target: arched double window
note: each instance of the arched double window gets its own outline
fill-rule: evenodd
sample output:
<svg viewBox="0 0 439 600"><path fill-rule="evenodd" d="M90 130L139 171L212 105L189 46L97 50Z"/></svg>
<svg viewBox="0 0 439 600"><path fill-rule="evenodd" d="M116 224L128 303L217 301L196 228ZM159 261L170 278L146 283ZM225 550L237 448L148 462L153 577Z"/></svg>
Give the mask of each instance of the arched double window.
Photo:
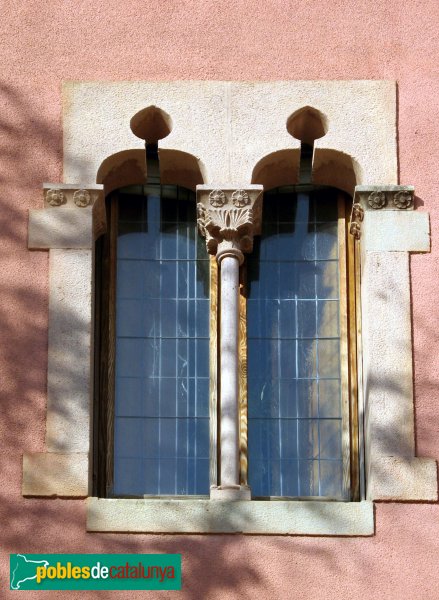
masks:
<svg viewBox="0 0 439 600"><path fill-rule="evenodd" d="M221 253L243 263L240 277L244 296L234 309L222 305L234 298L222 293L230 281L222 280L218 289L210 290L211 271L206 247L197 229L195 193L183 187L161 183L157 143L146 144L147 183L115 189L107 198L107 234L99 241L97 257L98 275L96 310L98 363L96 387L100 399L97 406L97 492L104 496L208 495L210 489L223 490L226 469L236 473L227 477L227 485L255 498L286 497L320 497L345 500L359 498L359 478L356 385L356 309L353 237L348 241L346 222L351 199L337 188L311 184L313 139L326 133L321 116L310 108L289 119L289 133L303 137L298 163L299 183L265 191L262 215L254 216L247 191L234 191L229 198L221 189L210 193L208 201L197 210L202 233L207 236L207 250L217 254L222 272ZM241 375L235 393L223 400L221 391L235 375L228 362L235 352L240 354L237 365ZM241 311L239 328L224 345L223 326L233 310ZM255 237L253 250L246 237L256 222ZM222 299L218 310L217 299L209 304L210 292ZM216 334L221 329L221 346L217 346Z"/></svg>
<svg viewBox="0 0 439 600"><path fill-rule="evenodd" d="M211 408L210 377L218 350L209 335L209 322L220 318L209 304L209 258L202 238L196 230L195 193L176 185L162 185L152 169L158 167L158 156L149 149L149 174L147 184L127 187L112 192L107 199L107 234L98 244L97 319L99 364L96 369L100 396L97 439L98 453L97 489L102 496L208 495L210 485L218 485L216 457L221 448L221 422L216 420L217 407ZM353 270L353 252L348 249L346 222L349 198L337 189L305 184L268 190L264 196L261 236L255 237L253 252L247 255L244 272L246 301L241 303L241 322L246 320L244 345L247 349L247 380L241 379L241 397L248 397L247 406L240 410L241 436L241 458L248 459L248 470L241 470L240 485L249 484L253 498L282 497L323 497L343 500L358 496L358 463L356 451L356 406L354 374L350 376L350 337L348 330L348 313L355 313L355 289L348 291L348 267ZM212 444L218 430L219 447ZM306 154L301 169L306 168Z"/></svg>
<svg viewBox="0 0 439 600"><path fill-rule="evenodd" d="M414 210L414 187L393 185L398 180L395 123L396 91L393 82L296 82L245 83L197 82L73 83L66 88L68 127L65 148L64 174L71 184L57 183L44 186L45 208L29 212L29 249L49 251L51 265L46 453L24 453L22 494L30 496L100 496L87 499L87 526L90 531L222 532L369 535L373 533L373 508L369 500L436 500L436 462L416 456L414 441L409 253L430 251L429 214ZM240 297L240 382L249 381L239 400L241 484L247 483L247 463L254 497L325 494L340 498L369 498L347 506L344 502L314 503L293 502L211 503L207 500L188 501L193 520L181 522L181 502L105 500L114 492L115 420L132 416L145 422L167 418L176 421L174 414L134 412L122 415L115 403L117 370L116 339L116 280L104 276L116 268L116 253L107 247L117 248L117 223L109 206L107 236L94 247L93 237L104 232L102 186L88 183L97 179L108 194L123 186L145 182L143 151L133 149L126 128L118 126L131 118L133 133L144 140L160 139L174 128L176 134L161 150L163 183L178 182L194 191L199 183L213 190L227 180L235 189L255 185L268 190L285 185L296 185L300 153L297 143L290 147L284 129L307 145L330 129L331 135L315 147L312 164L312 184L332 185L354 196L352 231L357 236L356 251L361 247L361 281L362 315L356 317L351 308L356 269L348 268L338 301L349 298L340 309L340 373L333 377L322 374L319 351L325 338L317 326L326 312L319 306L337 300L314 294L316 329L308 340L293 332L288 341L303 347L301 368L287 375L291 391L287 413L275 405L269 377L263 395L267 403L258 414L257 400L262 397L256 382L253 341L267 345L266 356L285 340L270 332L271 342L263 339L260 331L244 333L246 297ZM127 435L119 458L138 466L131 481L120 479L122 496L187 492L190 487L177 485L159 486L163 472L144 481L146 460L158 466L162 459L177 462L181 455L127 450L133 436ZM355 401L346 403L346 397L355 398L355 333L359 344L358 409L365 407L363 460L368 478L359 496L353 456L360 437L356 428ZM218 477L215 462L221 442L214 411L220 400L213 394L218 373L213 360L210 365L210 384L211 486ZM321 410L325 387L340 379L342 411L327 413ZM139 122L132 116L143 99L166 106L174 121L164 117L165 127L158 126L159 109L143 110ZM90 350L97 348L95 368L97 408L90 421ZM284 418L296 420L296 446L296 452L283 445ZM276 422L279 433L258 435L256 420L268 416ZM332 481L323 472L330 461L342 466L343 482L340 488L340 469ZM329 447L322 443L326 419L334 421ZM255 281L250 273L249 317L254 308ZM95 297L95 322L102 324L95 337L90 298ZM304 98L311 104L288 117L289 106L300 108ZM313 374L304 385L299 375L303 366ZM89 441L92 433L95 444L94 460L89 462ZM273 458L285 459L283 471L273 469ZM303 461L309 465L296 482L296 470ZM213 317L210 324L210 342L218 331ZM95 486L90 490L89 465L93 465ZM301 420L314 421L309 434ZM308 385L306 393L297 395L297 386ZM248 377L244 348L249 343ZM304 303L314 298L282 298ZM118 190L115 205L126 195ZM345 444L348 420L351 436ZM273 101L267 106L267 88ZM276 380L272 360L271 381ZM139 377L119 374L133 381ZM320 105L322 114L310 108ZM139 197L149 193L143 187Z"/></svg>

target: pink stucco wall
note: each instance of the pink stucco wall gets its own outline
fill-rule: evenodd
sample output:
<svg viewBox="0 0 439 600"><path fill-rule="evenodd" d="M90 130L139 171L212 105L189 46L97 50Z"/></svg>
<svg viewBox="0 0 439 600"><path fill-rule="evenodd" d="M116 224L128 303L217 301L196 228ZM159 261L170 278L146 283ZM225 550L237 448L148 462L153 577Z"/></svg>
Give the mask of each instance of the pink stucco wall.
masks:
<svg viewBox="0 0 439 600"><path fill-rule="evenodd" d="M390 79L398 81L399 183L414 184L421 208L430 212L432 220L432 254L412 256L417 451L419 455L439 459L439 416L436 403L439 364L438 265L439 218L437 180L439 157L439 95L437 27L439 20L439 5L436 0L295 0L221 0L104 1L16 0L3 3L0 25L1 86L0 91L0 244L1 274L0 315L1 445L0 524L1 597L8 587L8 552L182 552L184 583L182 594L162 592L156 596L190 598L243 598L430 599L439 597L439 506L435 504L377 504L375 537L365 539L290 537L101 535L86 533L83 501L22 499L21 494L21 452L44 450L47 325L47 253L26 250L27 209L42 206L41 185L43 181L62 181L61 81L65 80L206 79ZM117 598L144 597L139 593L114 593ZM69 592L69 598L85 598L85 593Z"/></svg>

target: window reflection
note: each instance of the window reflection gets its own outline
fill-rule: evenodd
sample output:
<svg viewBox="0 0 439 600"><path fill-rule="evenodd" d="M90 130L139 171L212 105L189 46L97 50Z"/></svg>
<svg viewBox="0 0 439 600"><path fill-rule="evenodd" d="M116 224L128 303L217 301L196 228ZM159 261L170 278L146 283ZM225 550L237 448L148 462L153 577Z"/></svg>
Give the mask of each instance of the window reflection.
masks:
<svg viewBox="0 0 439 600"><path fill-rule="evenodd" d="M254 253L248 257L248 348L249 482L254 496L321 496L342 497L342 437L340 363L339 277L337 225L338 213L337 194L334 189L295 194L292 188L280 188L264 194L262 235L255 239Z"/></svg>
<svg viewBox="0 0 439 600"><path fill-rule="evenodd" d="M209 385L209 262L205 249L196 232L195 199L193 192L173 186L156 186L141 186L119 192L118 217L116 307L116 354L114 444L114 495L188 495L209 493L209 415L208 411Z"/></svg>

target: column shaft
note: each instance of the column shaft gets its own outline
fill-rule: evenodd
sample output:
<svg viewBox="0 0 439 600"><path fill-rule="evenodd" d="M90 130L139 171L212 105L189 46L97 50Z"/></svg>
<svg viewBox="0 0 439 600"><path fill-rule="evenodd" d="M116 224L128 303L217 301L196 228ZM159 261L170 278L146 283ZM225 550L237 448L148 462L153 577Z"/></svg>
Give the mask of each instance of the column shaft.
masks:
<svg viewBox="0 0 439 600"><path fill-rule="evenodd" d="M211 485L210 498L217 500L247 500L251 498L250 487L240 485L239 404L239 267L244 261L244 254L252 252L254 235L258 235L261 230L262 206L262 185L251 185L243 189L232 187L221 188L201 185L197 187L197 210L199 231L206 239L206 246L209 254L216 255L220 271L220 360L219 379L220 393L218 411L220 433L219 437L220 463L217 485ZM218 423L215 419L211 426L216 428Z"/></svg>
<svg viewBox="0 0 439 600"><path fill-rule="evenodd" d="M220 407L220 443L221 453L220 484L222 488L239 486L239 457L238 453L239 445L238 418L238 335L239 313L239 262L236 256L225 256L220 262L221 284L221 334L220 338L221 342L220 376L221 384Z"/></svg>

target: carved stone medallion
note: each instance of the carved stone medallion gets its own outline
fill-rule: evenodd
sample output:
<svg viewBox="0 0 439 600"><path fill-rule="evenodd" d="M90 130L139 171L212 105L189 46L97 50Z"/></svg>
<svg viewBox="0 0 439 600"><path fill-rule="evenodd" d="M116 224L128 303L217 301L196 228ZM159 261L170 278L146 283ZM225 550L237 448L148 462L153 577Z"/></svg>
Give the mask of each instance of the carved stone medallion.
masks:
<svg viewBox="0 0 439 600"><path fill-rule="evenodd" d="M215 190L213 190L209 195L210 200L210 204L214 207L222 207L227 201L226 197L223 191L219 189Z"/></svg>
<svg viewBox="0 0 439 600"><path fill-rule="evenodd" d="M83 208L89 206L91 199L90 193L85 189L78 189L73 195L73 200L76 206Z"/></svg>
<svg viewBox="0 0 439 600"><path fill-rule="evenodd" d="M412 195L409 191L403 190L404 191L397 192L394 196L393 201L393 203L397 208L402 209L406 209L412 206Z"/></svg>
<svg viewBox="0 0 439 600"><path fill-rule="evenodd" d="M386 197L384 192L377 191L373 191L369 196L368 201L369 206L374 209L379 209L383 208L386 204Z"/></svg>
<svg viewBox="0 0 439 600"><path fill-rule="evenodd" d="M60 206L66 202L66 198L65 195L62 190L58 189L49 189L46 193L46 200L49 205L53 207L57 207Z"/></svg>
<svg viewBox="0 0 439 600"><path fill-rule="evenodd" d="M247 206L250 202L249 196L245 190L239 189L241 190L236 190L232 195L232 201L235 207L241 208L242 207Z"/></svg>

